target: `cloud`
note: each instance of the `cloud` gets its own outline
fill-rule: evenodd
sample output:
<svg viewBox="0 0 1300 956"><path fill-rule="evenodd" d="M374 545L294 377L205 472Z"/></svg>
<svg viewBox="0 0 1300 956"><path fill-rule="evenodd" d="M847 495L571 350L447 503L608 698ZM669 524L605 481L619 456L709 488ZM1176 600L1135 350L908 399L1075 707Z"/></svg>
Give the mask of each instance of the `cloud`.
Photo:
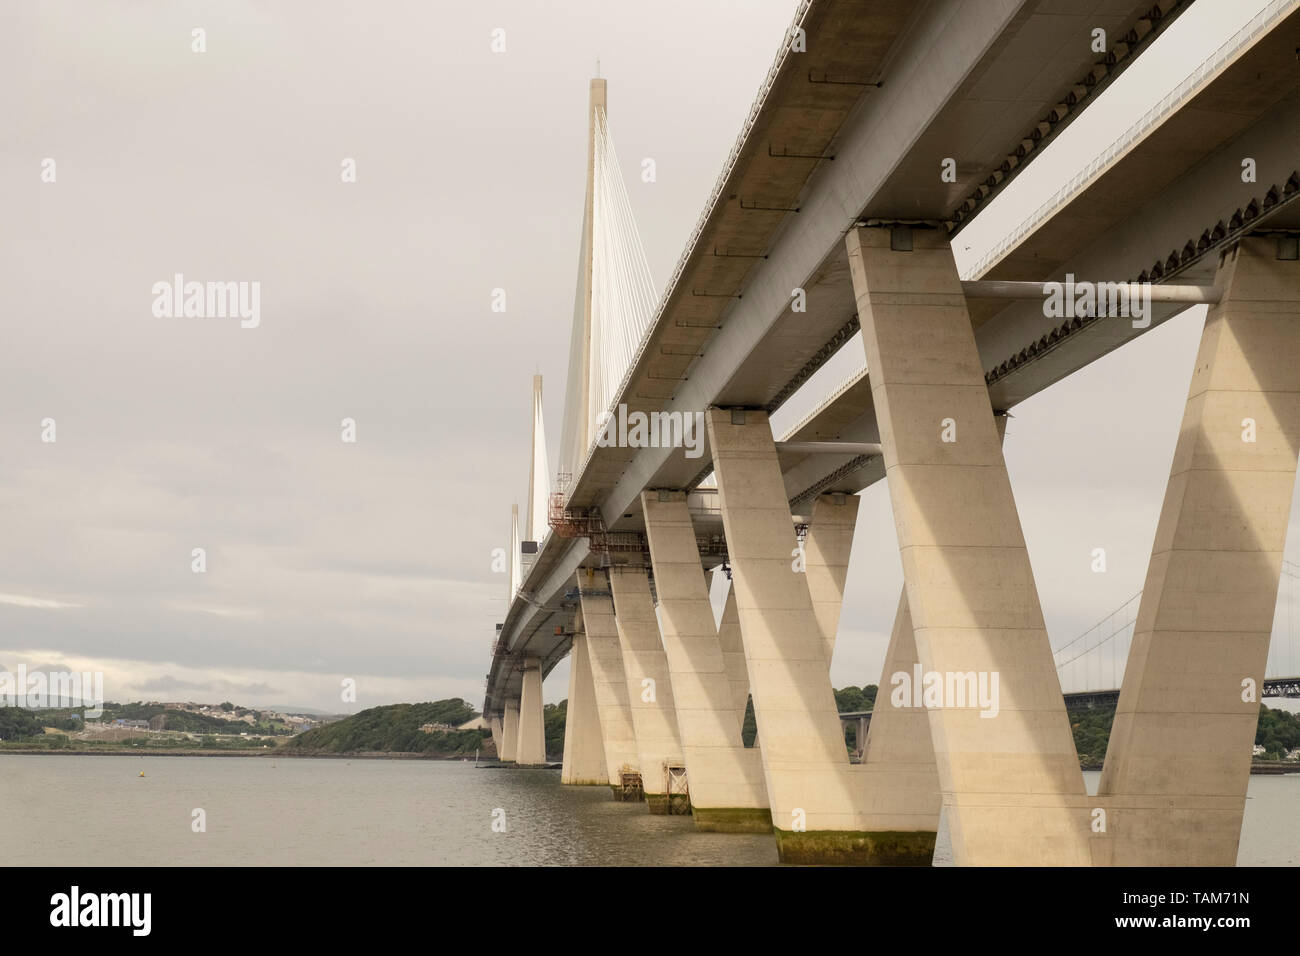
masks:
<svg viewBox="0 0 1300 956"><path fill-rule="evenodd" d="M0 594L0 603L13 605L21 607L45 609L78 608L84 606L80 604L46 599L22 595L8 594Z"/></svg>
<svg viewBox="0 0 1300 956"><path fill-rule="evenodd" d="M181 680L168 674L161 677L144 681L136 685L139 690L156 693L184 691L187 692L206 692L221 695L236 693L245 698L264 698L276 689L264 682L246 683L219 680L199 681Z"/></svg>
<svg viewBox="0 0 1300 956"><path fill-rule="evenodd" d="M261 616L261 611L254 608L222 607L209 607L179 604L170 605L177 610L213 615L217 617L239 619L253 619Z"/></svg>

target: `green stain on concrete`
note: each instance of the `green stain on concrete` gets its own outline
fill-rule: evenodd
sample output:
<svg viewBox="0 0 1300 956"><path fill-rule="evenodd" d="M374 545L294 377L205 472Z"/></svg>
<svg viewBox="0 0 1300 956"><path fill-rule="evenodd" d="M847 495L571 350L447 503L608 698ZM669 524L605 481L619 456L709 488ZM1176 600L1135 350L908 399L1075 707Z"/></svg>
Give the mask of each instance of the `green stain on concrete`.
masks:
<svg viewBox="0 0 1300 956"><path fill-rule="evenodd" d="M610 786L615 802L640 802L644 800L644 795L642 791L638 789L625 792L621 786L616 784L611 784Z"/></svg>
<svg viewBox="0 0 1300 956"><path fill-rule="evenodd" d="M706 808L694 807L692 811L695 817L696 828L700 831L726 833L769 833L773 830L770 808Z"/></svg>
<svg viewBox="0 0 1300 956"><path fill-rule="evenodd" d="M650 813L658 815L684 815L692 813L688 794L662 794L646 793L645 797Z"/></svg>
<svg viewBox="0 0 1300 956"><path fill-rule="evenodd" d="M819 865L931 866L936 835L934 831L821 831L795 832L775 829L779 858L782 863Z"/></svg>

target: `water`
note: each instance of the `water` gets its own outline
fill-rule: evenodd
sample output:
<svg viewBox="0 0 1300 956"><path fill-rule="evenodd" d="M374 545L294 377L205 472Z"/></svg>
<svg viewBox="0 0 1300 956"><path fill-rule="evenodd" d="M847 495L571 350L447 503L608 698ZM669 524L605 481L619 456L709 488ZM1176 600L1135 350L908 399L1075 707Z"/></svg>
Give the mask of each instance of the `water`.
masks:
<svg viewBox="0 0 1300 956"><path fill-rule="evenodd" d="M614 803L607 788L562 788L557 771L476 770L471 763L406 760L335 760L254 758L0 755L0 839L8 865L722 865L761 866L777 864L775 841L767 835L722 835L695 832L691 817L651 816L643 804ZM1300 775L1251 776L1239 865L1300 865ZM941 827L935 864L952 864L946 829ZM206 811L206 833L192 831L194 809ZM506 833L493 832L493 810L504 810ZM1087 773L1090 791L1100 774Z"/></svg>

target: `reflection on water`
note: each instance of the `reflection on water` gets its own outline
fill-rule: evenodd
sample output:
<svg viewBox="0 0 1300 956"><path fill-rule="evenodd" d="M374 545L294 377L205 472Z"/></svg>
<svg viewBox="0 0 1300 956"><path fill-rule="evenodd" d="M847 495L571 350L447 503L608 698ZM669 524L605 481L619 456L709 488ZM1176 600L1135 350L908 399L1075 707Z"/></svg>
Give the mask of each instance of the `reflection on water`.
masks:
<svg viewBox="0 0 1300 956"><path fill-rule="evenodd" d="M741 865L775 865L775 843L770 836L696 833L691 817L652 817L642 804L615 804L608 789L561 787L558 771L473 769L472 764L436 761L0 755L0 842L9 865ZM1300 862L1300 775L1251 777L1239 863L1243 865L1295 865ZM935 864L952 865L946 828L941 828ZM195 808L206 812L206 833L192 832ZM504 810L506 833L493 832L493 810ZM1084 774L1094 791L1099 774Z"/></svg>

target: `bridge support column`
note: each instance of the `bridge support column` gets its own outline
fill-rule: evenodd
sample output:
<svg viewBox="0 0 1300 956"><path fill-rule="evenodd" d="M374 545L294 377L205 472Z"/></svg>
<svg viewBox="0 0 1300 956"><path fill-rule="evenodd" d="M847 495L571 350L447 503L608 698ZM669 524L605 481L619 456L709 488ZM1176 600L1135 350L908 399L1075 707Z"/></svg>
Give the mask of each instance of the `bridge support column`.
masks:
<svg viewBox="0 0 1300 956"><path fill-rule="evenodd" d="M781 860L794 863L929 864L933 850L935 822L933 790L925 791L925 777L906 767L851 767L829 678L828 643L821 630L805 574L797 570L796 536L770 428L764 412L710 409L707 417L740 622L760 739L766 786Z"/></svg>
<svg viewBox="0 0 1300 956"><path fill-rule="evenodd" d="M738 730L743 731L744 720L749 698L749 683L742 636L740 628L734 588L729 583L723 611L718 626L718 638L723 656L724 667L730 687L730 697L735 711ZM724 572L719 568L714 571L715 577Z"/></svg>
<svg viewBox="0 0 1300 956"><path fill-rule="evenodd" d="M505 704L502 732L502 744L499 754L499 759L504 762L515 762L518 744L519 730L520 703L518 699L508 699Z"/></svg>
<svg viewBox="0 0 1300 956"><path fill-rule="evenodd" d="M644 492L641 497L659 605L662 640L671 678L675 712L688 779L691 806L697 829L715 832L771 832L772 825L759 750L744 748L741 736L743 709L737 718L733 684L714 617L693 526L684 495L679 492Z"/></svg>
<svg viewBox="0 0 1300 956"><path fill-rule="evenodd" d="M580 601L589 662L604 751L607 778L616 800L623 800L634 794L640 799L641 787L625 786L624 775L640 776L640 766L631 714L627 683L607 572L587 569L578 571Z"/></svg>
<svg viewBox="0 0 1300 956"><path fill-rule="evenodd" d="M907 768L914 791L914 805L921 815L918 823L937 834L942 799L929 713L918 701L905 699L902 694L896 694L898 675L914 678L919 661L905 587L901 595L870 719L859 722L858 746L862 753L861 762L869 768L896 769Z"/></svg>
<svg viewBox="0 0 1300 956"><path fill-rule="evenodd" d="M494 745L494 749L499 759L501 755L503 746L502 723L501 718L496 716L491 716L488 720L491 737Z"/></svg>
<svg viewBox="0 0 1300 956"><path fill-rule="evenodd" d="M829 494L818 496L814 501L804 545L805 574L815 617L824 642L824 654L828 667L833 655L860 500L856 495Z"/></svg>
<svg viewBox="0 0 1300 956"><path fill-rule="evenodd" d="M580 631L573 635L570 656L570 675L561 784L608 786L609 780L595 695L595 687L588 655L586 634Z"/></svg>
<svg viewBox="0 0 1300 956"><path fill-rule="evenodd" d="M1222 257L1215 281L1224 294L1207 315L1156 535L1099 791L1108 815L1109 840L1098 841L1098 862L1119 865L1233 866L1236 862L1239 837L1300 446L1300 261L1278 259L1274 238L1247 237Z"/></svg>
<svg viewBox="0 0 1300 956"><path fill-rule="evenodd" d="M628 701L632 709L632 724L637 736L637 751L641 764L641 783L651 813L671 813L677 807L669 804L668 767L685 767L677 725L676 707L672 694L672 680L654 612L654 602L650 597L650 579L643 567L610 567L610 590L614 595L614 621L619 631L619 645L623 653L623 670L628 682Z"/></svg>
<svg viewBox="0 0 1300 956"><path fill-rule="evenodd" d="M615 609L615 620L620 642L645 797L651 813L664 814L672 812L668 787L668 767L685 767L676 719L672 682L650 591L647 569L643 567L616 566L608 570Z"/></svg>
<svg viewBox="0 0 1300 956"><path fill-rule="evenodd" d="M534 657L526 657L524 663L522 689L519 707L518 743L516 749L515 760L520 765L538 766L546 763L544 720L542 693L543 680L539 660Z"/></svg>
<svg viewBox="0 0 1300 956"><path fill-rule="evenodd" d="M848 234L848 253L876 409L920 668L889 693L916 704L925 701L957 865L1083 865L1089 862L1087 798L995 421L956 267L947 241L939 232L911 231L911 251L893 251L890 230L858 228Z"/></svg>

